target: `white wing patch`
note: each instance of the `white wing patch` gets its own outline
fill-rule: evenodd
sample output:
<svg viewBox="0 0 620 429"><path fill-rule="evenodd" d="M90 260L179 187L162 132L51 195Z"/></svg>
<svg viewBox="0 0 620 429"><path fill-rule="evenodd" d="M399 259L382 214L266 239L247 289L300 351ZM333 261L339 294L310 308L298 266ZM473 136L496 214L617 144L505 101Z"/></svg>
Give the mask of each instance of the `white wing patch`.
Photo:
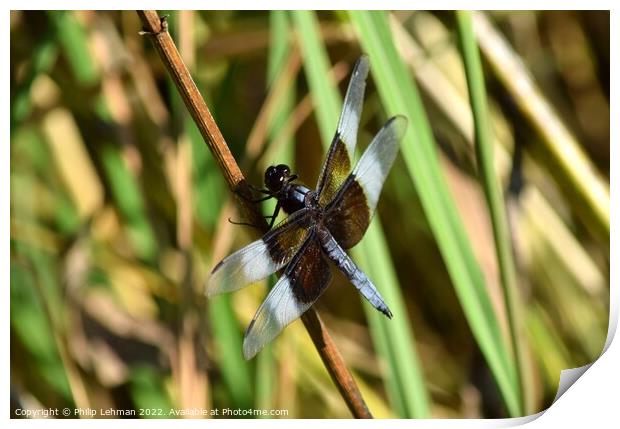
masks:
<svg viewBox="0 0 620 429"><path fill-rule="evenodd" d="M265 300L261 305L248 328L243 343L243 352L246 360L253 358L263 347L277 336L281 332L283 328L302 315L312 304L299 302L294 295L288 276L284 275L276 284L272 289Z"/></svg>
<svg viewBox="0 0 620 429"><path fill-rule="evenodd" d="M352 174L355 176L358 182L362 187L368 201L368 205L371 213L374 213L375 208L385 180L395 160L399 147L399 143L405 132L407 124L407 119L403 116L395 116L389 120L376 135L371 143L361 157Z"/></svg>
<svg viewBox="0 0 620 429"><path fill-rule="evenodd" d="M215 269L208 281L206 291L208 297L221 293L234 291L263 279L282 268L287 261L282 261L276 264L271 257L267 246L262 239L256 241L225 258Z"/></svg>

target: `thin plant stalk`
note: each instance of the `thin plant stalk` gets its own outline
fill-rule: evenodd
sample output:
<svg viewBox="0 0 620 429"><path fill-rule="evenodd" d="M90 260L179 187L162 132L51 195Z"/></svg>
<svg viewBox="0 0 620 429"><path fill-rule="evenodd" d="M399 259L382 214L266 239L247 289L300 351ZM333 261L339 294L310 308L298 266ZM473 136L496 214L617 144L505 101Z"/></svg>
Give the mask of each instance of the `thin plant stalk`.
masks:
<svg viewBox="0 0 620 429"><path fill-rule="evenodd" d="M524 391L523 362L523 343L519 340L523 337L520 333L520 302L509 227L502 190L494 169L493 142L491 135L487 105L487 97L479 52L475 38L470 13L466 11L459 11L456 15L465 70L469 91L469 97L473 113L475 134L474 145L478 168L478 174L484 193L488 207L494 238L496 256L498 263L505 307L508 322L510 339L514 355L517 380L516 384L521 392L520 403L522 411L524 402L522 396Z"/></svg>

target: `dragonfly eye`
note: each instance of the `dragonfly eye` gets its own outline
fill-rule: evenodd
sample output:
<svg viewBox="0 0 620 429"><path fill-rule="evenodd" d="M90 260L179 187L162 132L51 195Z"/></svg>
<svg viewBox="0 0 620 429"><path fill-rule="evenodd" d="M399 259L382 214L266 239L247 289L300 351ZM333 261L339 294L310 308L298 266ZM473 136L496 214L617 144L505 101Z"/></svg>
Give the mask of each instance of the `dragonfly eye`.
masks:
<svg viewBox="0 0 620 429"><path fill-rule="evenodd" d="M290 169L287 165L283 164L280 164L275 167L283 176L285 178L289 177L290 173Z"/></svg>
<svg viewBox="0 0 620 429"><path fill-rule="evenodd" d="M280 164L280 165L268 167L265 173L265 184L270 191L275 192L280 190L289 176L290 174L290 168L284 164Z"/></svg>

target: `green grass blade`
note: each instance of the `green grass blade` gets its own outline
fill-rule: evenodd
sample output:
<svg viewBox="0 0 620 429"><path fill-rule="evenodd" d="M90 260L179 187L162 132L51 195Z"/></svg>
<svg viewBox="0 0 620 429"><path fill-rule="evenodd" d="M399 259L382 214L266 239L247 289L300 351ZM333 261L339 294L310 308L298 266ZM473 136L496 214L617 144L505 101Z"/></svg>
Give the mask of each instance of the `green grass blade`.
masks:
<svg viewBox="0 0 620 429"><path fill-rule="evenodd" d="M544 166L549 164L549 170L564 193L575 212L582 220L585 226L600 240L608 245L610 236L610 205L609 182L602 177L583 149L583 142L580 143L565 124L546 98L524 63L507 41L482 12L473 12L472 16L480 47L491 68L512 99L541 138L540 145L535 145Z"/></svg>
<svg viewBox="0 0 620 429"><path fill-rule="evenodd" d="M474 335L493 373L510 415L520 415L519 396L515 376L515 369L500 330L500 326L491 304L480 268L475 258L440 168L435 142L418 91L394 45L386 13L382 12L352 11L351 16L363 47L370 57L376 84L382 100L389 114L405 114L411 122L401 146L401 151L415 187L419 195L430 226L435 237L467 319Z"/></svg>
<svg viewBox="0 0 620 429"><path fill-rule="evenodd" d="M166 386L161 373L154 367L144 364L139 364L132 369L128 386L130 396L137 408L142 410L146 414L141 418L171 418L166 412L174 407L169 397L166 391ZM161 410L165 412L162 416Z"/></svg>
<svg viewBox="0 0 620 429"><path fill-rule="evenodd" d="M413 333L408 321L407 312L379 220L374 219L364 239L353 252L361 267L370 277L377 280L377 286L397 317L389 321L374 309L366 307L374 343L378 352L387 362L388 371L386 384L392 405L399 416L407 418L423 418L429 416L428 394L425 388L421 370L419 366ZM307 11L296 11L292 13L300 36L300 42L304 59L304 66L311 91L315 100L317 119L324 146L328 147L334 134L342 106L342 99L333 83L324 77L329 75L328 59L324 47L321 43L315 14Z"/></svg>
<svg viewBox="0 0 620 429"><path fill-rule="evenodd" d="M131 222L144 216L144 209L140 191L137 185L131 176L130 172L125 164L118 148L106 147L103 151L102 155L104 167L108 177L113 195L117 200L118 207L122 214Z"/></svg>
<svg viewBox="0 0 620 429"><path fill-rule="evenodd" d="M478 167L478 173L485 195L491 220L496 252L504 298L504 303L510 330L511 342L515 359L520 390L523 392L523 379L521 371L523 360L523 348L520 341L522 337L519 332L520 320L520 313L515 266L502 190L494 169L493 144L490 132L490 120L486 103L487 98L479 52L475 38L470 13L466 11L458 11L457 16L457 21L464 64L469 90L469 96L474 118L475 140L475 150ZM523 397L520 404L523 406Z"/></svg>
<svg viewBox="0 0 620 429"><path fill-rule="evenodd" d="M45 299L42 288L35 285L41 275L41 262L43 251L32 249L26 244L15 241L11 245L16 254L28 261L29 267L11 262L11 277L10 292L11 306L10 319L12 350L20 350L19 360L28 360L36 363L36 367L27 372L30 378L36 379L40 385L40 389L51 389L65 401L70 404L74 401L67 374L55 339L54 326L50 321L44 309Z"/></svg>
<svg viewBox="0 0 620 429"><path fill-rule="evenodd" d="M231 304L232 296L223 296L207 300L209 322L217 348L215 361L221 374L223 383L234 405L243 408L252 408L252 387L251 364L244 360L242 354L243 328L239 323ZM226 187L221 176L218 172L212 155L204 149L204 142L199 132L193 123L186 123L186 129L192 142L193 166L192 179L195 198L194 211L194 216L198 223L205 227L214 229L226 198ZM211 259L209 265L209 270L218 262Z"/></svg>
<svg viewBox="0 0 620 429"><path fill-rule="evenodd" d="M18 123L24 120L31 111L32 107L31 102L31 90L33 82L38 76L48 73L53 66L58 56L58 48L53 35L46 35L43 41L37 45L32 53L30 67L28 74L19 85L16 90L12 88L13 97L10 110L11 120L11 131L13 131Z"/></svg>
<svg viewBox="0 0 620 429"><path fill-rule="evenodd" d="M191 141L192 147L192 190L194 197L195 217L199 224L206 228L212 229L216 228L217 222L226 197L226 185L222 177L218 172L216 162L212 155L206 150L204 141L198 129L193 121L189 120L186 123L186 130ZM200 84L197 85L201 88Z"/></svg>
<svg viewBox="0 0 620 429"><path fill-rule="evenodd" d="M111 190L119 210L127 222L127 232L137 256L154 264L157 254L157 240L147 217L143 194L138 183L127 166L118 149L111 146L106 146L102 153L103 166L110 184Z"/></svg>
<svg viewBox="0 0 620 429"><path fill-rule="evenodd" d="M81 382L69 368L70 357L66 347L66 309L64 297L65 292L60 281L60 270L55 258L55 254L38 247L41 238L32 230L11 238L10 296L11 304L10 318L12 342L12 349L22 350L18 359L20 364L30 360L37 363L26 371L27 377L37 381L39 393L44 395L46 391L53 391L67 404L78 406L88 406L88 401L84 400ZM21 219L32 219L40 203L36 198L37 190L36 182L27 177L21 184L20 189L16 189L15 182L11 181L12 214ZM26 141L39 140L38 135L33 133ZM18 194L21 201L20 205L13 205Z"/></svg>
<svg viewBox="0 0 620 429"><path fill-rule="evenodd" d="M100 75L99 70L89 51L88 44L87 32L77 20L75 16L75 12L63 11L49 11L48 16L53 25L61 46L63 54L66 56L78 84L82 86L93 85L99 81Z"/></svg>
<svg viewBox="0 0 620 429"><path fill-rule="evenodd" d="M241 328L233 310L231 302L232 297L227 295L220 295L208 301L209 317L214 336L217 341L217 359L223 380L234 404L238 407L246 409L252 408L253 402L251 381L250 363L244 360L242 353L242 339Z"/></svg>
<svg viewBox="0 0 620 429"><path fill-rule="evenodd" d="M425 388L420 361L416 349L413 330L409 323L406 307L379 217L377 214L369 227L364 239L352 252L362 269L373 279L380 279L381 293L395 315L392 320L388 320L367 302L363 300L365 312L368 318L375 347L387 362L389 369L386 384L390 402L402 417L411 418L426 418L429 414L428 394Z"/></svg>
<svg viewBox="0 0 620 429"><path fill-rule="evenodd" d="M270 12L270 49L268 58L267 73L267 82L268 86L272 86L284 68L289 57L292 52L292 46L290 42L290 24L286 11L275 10ZM274 112L269 134L270 139L276 137L285 125L294 107L295 97L294 87L290 87L283 95L279 101L278 109ZM294 143L292 138L287 138L283 143L280 152L274 155L274 159L282 160L283 163L292 163L294 152Z"/></svg>
<svg viewBox="0 0 620 429"><path fill-rule="evenodd" d="M329 72L329 59L320 38L316 16L313 11L293 11L292 16L295 27L298 32L309 89L314 99L316 108L315 113L323 144L327 147L332 140L342 103Z"/></svg>
<svg viewBox="0 0 620 429"><path fill-rule="evenodd" d="M267 345L256 357L256 385L254 399L254 407L257 409L273 409L278 375L274 359L273 349L271 345ZM261 414L258 418L271 418L271 416Z"/></svg>

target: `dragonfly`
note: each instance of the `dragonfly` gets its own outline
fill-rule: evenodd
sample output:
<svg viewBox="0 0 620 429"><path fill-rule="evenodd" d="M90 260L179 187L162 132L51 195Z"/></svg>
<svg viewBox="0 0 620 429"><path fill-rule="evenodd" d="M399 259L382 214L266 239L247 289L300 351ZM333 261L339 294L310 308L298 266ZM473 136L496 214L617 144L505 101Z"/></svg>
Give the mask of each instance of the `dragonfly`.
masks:
<svg viewBox="0 0 620 429"><path fill-rule="evenodd" d="M377 133L352 170L353 162L369 66L368 56L362 56L354 66L336 131L314 190L301 183L286 164L268 166L264 175L266 189L258 190L266 195L261 200L276 198L276 206L271 216L270 229L262 238L231 254L214 267L206 287L207 296L234 291L264 279L282 270L282 274L257 311L246 331L243 343L243 353L246 360L253 358L265 345L273 340L285 327L298 318L314 304L327 288L332 278L332 266L340 270L353 286L379 311L391 319L392 313L374 284L346 252L361 240L371 221L385 180L396 158L400 142L407 128L407 119L401 115L391 117ZM281 209L288 215L274 227L274 222Z"/></svg>

